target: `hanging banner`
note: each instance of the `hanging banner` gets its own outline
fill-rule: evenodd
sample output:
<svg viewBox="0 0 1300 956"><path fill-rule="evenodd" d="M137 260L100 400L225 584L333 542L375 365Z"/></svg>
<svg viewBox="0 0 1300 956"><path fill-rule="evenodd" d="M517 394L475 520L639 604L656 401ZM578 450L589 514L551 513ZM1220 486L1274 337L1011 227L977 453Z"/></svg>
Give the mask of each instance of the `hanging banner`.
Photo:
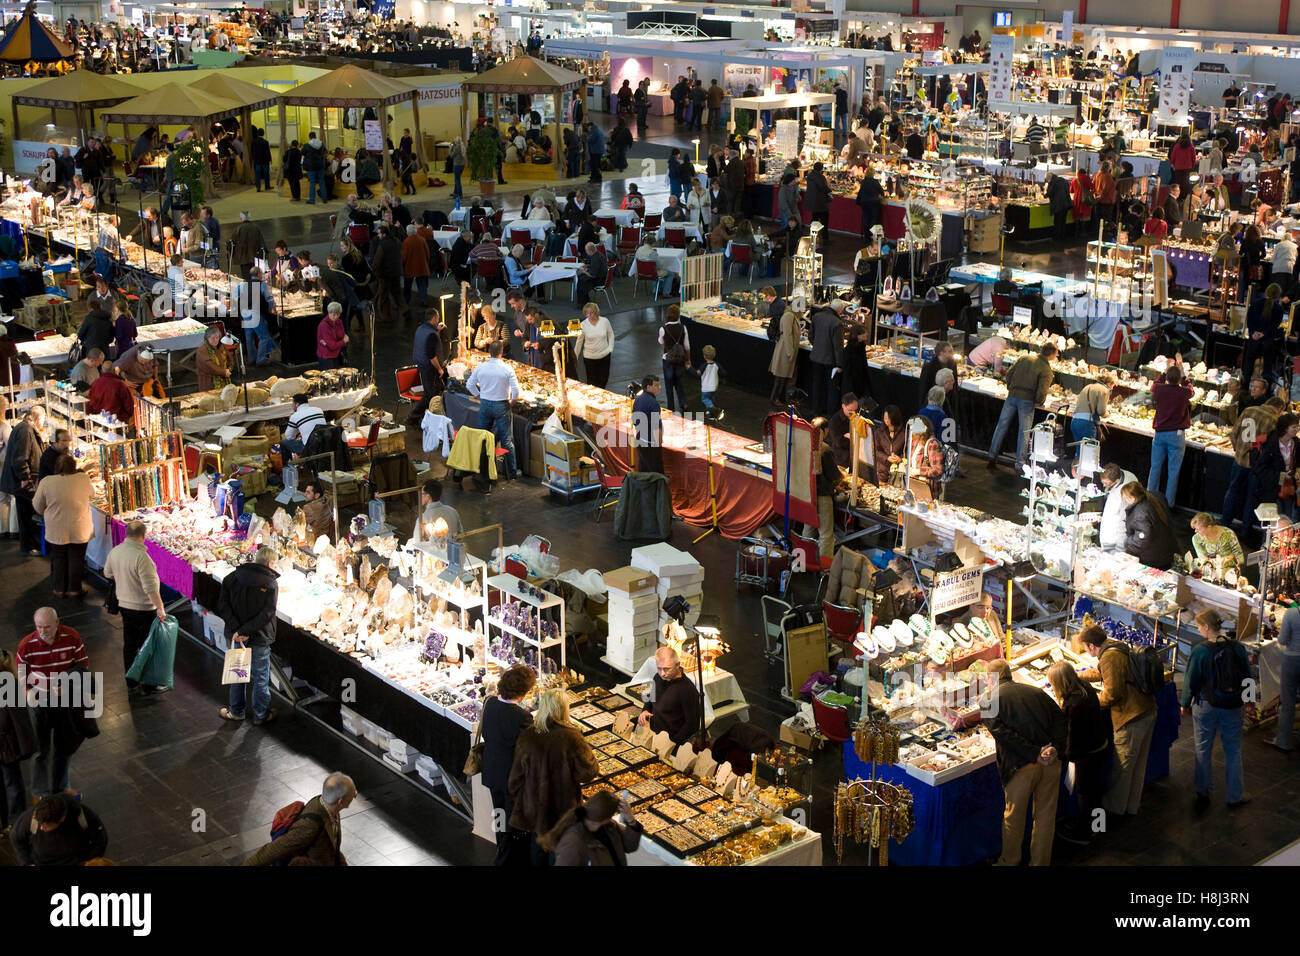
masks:
<svg viewBox="0 0 1300 956"><path fill-rule="evenodd" d="M1013 72L1014 37L1000 34L990 37L990 68L987 82L988 102L995 109L1007 109L1012 100L1014 91Z"/></svg>
<svg viewBox="0 0 1300 956"><path fill-rule="evenodd" d="M457 83L439 84L422 85L418 87L419 95L419 105L424 106L459 106L462 98L462 85Z"/></svg>
<svg viewBox="0 0 1300 956"><path fill-rule="evenodd" d="M729 95L742 95L746 87L752 85L754 89L761 93L765 89L764 72L764 67L760 65L749 65L729 64L724 67L723 76L723 88Z"/></svg>
<svg viewBox="0 0 1300 956"><path fill-rule="evenodd" d="M1061 35L1061 41L1068 45L1073 45L1074 29L1074 11L1071 9L1063 11L1063 17Z"/></svg>
<svg viewBox="0 0 1300 956"><path fill-rule="evenodd" d="M1158 123L1182 125L1187 123L1191 100L1191 79L1194 51L1188 47L1170 47L1161 51L1161 75L1159 100L1155 118Z"/></svg>

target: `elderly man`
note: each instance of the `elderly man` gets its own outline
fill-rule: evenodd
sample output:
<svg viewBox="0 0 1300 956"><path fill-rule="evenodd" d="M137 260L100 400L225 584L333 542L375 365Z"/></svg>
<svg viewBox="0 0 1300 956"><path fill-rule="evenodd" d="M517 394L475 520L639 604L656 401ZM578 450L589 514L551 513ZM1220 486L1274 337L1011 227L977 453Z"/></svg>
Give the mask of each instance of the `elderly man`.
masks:
<svg viewBox="0 0 1300 956"><path fill-rule="evenodd" d="M457 282L472 282L470 259L475 248L472 230L465 226L450 248L448 262L449 268Z"/></svg>
<svg viewBox="0 0 1300 956"><path fill-rule="evenodd" d="M271 646L275 640L277 623L278 575L271 567L277 555L273 548L259 547L253 561L240 564L222 580L217 614L223 619L226 639L234 646L243 647L248 644L253 652L249 685L238 683L230 685L229 704L219 711L221 718L228 721L244 721L248 694L251 693L254 726L262 726L273 721L277 714L270 706L270 668Z"/></svg>
<svg viewBox="0 0 1300 956"><path fill-rule="evenodd" d="M92 414L108 413L119 421L130 425L134 424L135 408L134 399L130 387L121 376L116 367L104 369L87 394L87 410Z"/></svg>
<svg viewBox="0 0 1300 956"><path fill-rule="evenodd" d="M122 378L134 391L139 392L143 385L158 376L158 364L153 351L146 346L135 346L123 353L113 366Z"/></svg>
<svg viewBox="0 0 1300 956"><path fill-rule="evenodd" d="M638 720L639 725L647 725L654 734L666 730L674 744L684 743L700 729L701 716L698 689L683 672L678 653L670 647L661 647L655 655L657 671L653 681L653 700L647 703Z"/></svg>
<svg viewBox="0 0 1300 956"><path fill-rule="evenodd" d="M145 544L147 529L143 521L133 520L127 524L125 539L110 551L104 566L104 577L113 583L119 604L123 627L123 672L128 670L146 641L154 620L165 621L167 616L160 590L160 582L156 565ZM134 681L127 677L128 694L140 689L144 694L153 693L165 688L142 688Z"/></svg>
<svg viewBox="0 0 1300 956"><path fill-rule="evenodd" d="M347 862L341 850L341 812L348 807L357 795L356 787L351 777L336 771L326 778L320 795L311 799L301 810L283 835L265 845L244 863L245 866L264 866L290 862L300 858L310 865L327 866L346 866Z"/></svg>
<svg viewBox="0 0 1300 956"><path fill-rule="evenodd" d="M422 309L427 305L429 277L431 273L429 258L430 247L426 238L420 234L420 228L413 224L406 227L401 250L403 277L403 300L406 305L410 305L413 286L418 293L419 304Z"/></svg>
<svg viewBox="0 0 1300 956"><path fill-rule="evenodd" d="M5 446L3 466L0 470L0 492L14 496L17 508L21 552L30 556L40 555L40 539L34 523L35 513L32 503L39 477L39 466L45 447L43 432L45 421L45 408L37 404L28 410L22 422L13 427Z"/></svg>
<svg viewBox="0 0 1300 956"><path fill-rule="evenodd" d="M608 278L608 265L605 248L601 243L589 242L584 247L585 260L580 267L576 277L576 304L580 308L590 301L591 290L605 286Z"/></svg>
<svg viewBox="0 0 1300 956"><path fill-rule="evenodd" d="M510 255L505 259L505 268L508 282L512 287L524 286L527 282L532 266L525 264L526 249L522 244L517 243L512 246Z"/></svg>
<svg viewBox="0 0 1300 956"><path fill-rule="evenodd" d="M41 607L34 614L34 630L19 642L16 655L17 673L25 675L27 698L39 750L34 762L32 781L32 792L39 798L65 792L72 793L69 787L70 752L66 749L68 742L60 730L64 721L59 713L60 697L65 697L69 689L56 678L75 667L88 668L89 660L81 637L75 629L60 624L57 612L51 607ZM63 704L87 702L64 700Z"/></svg>
<svg viewBox="0 0 1300 956"><path fill-rule="evenodd" d="M664 208L662 212L662 222L667 223L681 223L686 222L688 217L686 208L680 203L676 195L670 194L668 203Z"/></svg>

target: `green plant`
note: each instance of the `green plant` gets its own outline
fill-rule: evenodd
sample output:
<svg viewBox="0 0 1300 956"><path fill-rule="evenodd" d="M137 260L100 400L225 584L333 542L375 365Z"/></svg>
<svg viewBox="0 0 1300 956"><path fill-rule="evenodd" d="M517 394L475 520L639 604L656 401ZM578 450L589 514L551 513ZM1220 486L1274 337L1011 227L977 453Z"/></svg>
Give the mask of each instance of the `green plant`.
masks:
<svg viewBox="0 0 1300 956"><path fill-rule="evenodd" d="M753 115L749 109L733 110L733 117L735 128L735 134L743 140L750 131Z"/></svg>
<svg viewBox="0 0 1300 956"><path fill-rule="evenodd" d="M176 170L175 181L188 185L192 207L196 207L204 202L203 181L203 165L205 161L205 151L197 136L191 136L176 144L175 152Z"/></svg>
<svg viewBox="0 0 1300 956"><path fill-rule="evenodd" d="M480 181L495 179L496 164L499 152L499 135L494 127L485 124L477 129L471 134L466 151L466 160L473 178Z"/></svg>

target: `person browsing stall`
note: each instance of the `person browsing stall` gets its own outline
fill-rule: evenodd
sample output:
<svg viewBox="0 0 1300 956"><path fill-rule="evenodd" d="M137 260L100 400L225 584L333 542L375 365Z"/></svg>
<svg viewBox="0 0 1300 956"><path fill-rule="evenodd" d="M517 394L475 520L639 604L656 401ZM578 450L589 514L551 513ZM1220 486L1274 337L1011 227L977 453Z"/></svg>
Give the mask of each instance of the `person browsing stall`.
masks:
<svg viewBox="0 0 1300 956"><path fill-rule="evenodd" d="M510 403L519 397L520 387L515 373L501 358L503 344L499 341L492 341L488 347L488 360L476 366L466 383L467 391L481 400L477 427L494 432L500 446L507 451L505 467L507 480L513 480L515 473L515 453L510 413Z"/></svg>
<svg viewBox="0 0 1300 956"><path fill-rule="evenodd" d="M442 483L434 479L429 479L424 482L420 494L420 499L422 508L420 517L416 524L413 537L416 541L425 540L433 535L433 525L440 519L445 522L449 539L454 539L463 533L463 526L458 512L451 506L441 502L443 491Z"/></svg>
<svg viewBox="0 0 1300 956"><path fill-rule="evenodd" d="M326 422L324 412L319 408L310 404L309 397L304 393L297 393L293 397L294 410L290 416L281 443L281 449L292 454L301 455L314 428Z"/></svg>

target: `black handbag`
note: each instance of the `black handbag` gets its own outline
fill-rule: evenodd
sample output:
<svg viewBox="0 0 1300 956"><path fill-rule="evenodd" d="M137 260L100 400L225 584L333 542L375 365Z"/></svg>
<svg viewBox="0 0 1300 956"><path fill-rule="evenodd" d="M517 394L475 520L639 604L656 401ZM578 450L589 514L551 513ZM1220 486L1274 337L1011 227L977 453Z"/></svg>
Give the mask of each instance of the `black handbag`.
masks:
<svg viewBox="0 0 1300 956"><path fill-rule="evenodd" d="M108 582L108 587L105 599L105 609L107 613L115 615L120 614L120 606L116 592L116 588L115 581L111 579Z"/></svg>

